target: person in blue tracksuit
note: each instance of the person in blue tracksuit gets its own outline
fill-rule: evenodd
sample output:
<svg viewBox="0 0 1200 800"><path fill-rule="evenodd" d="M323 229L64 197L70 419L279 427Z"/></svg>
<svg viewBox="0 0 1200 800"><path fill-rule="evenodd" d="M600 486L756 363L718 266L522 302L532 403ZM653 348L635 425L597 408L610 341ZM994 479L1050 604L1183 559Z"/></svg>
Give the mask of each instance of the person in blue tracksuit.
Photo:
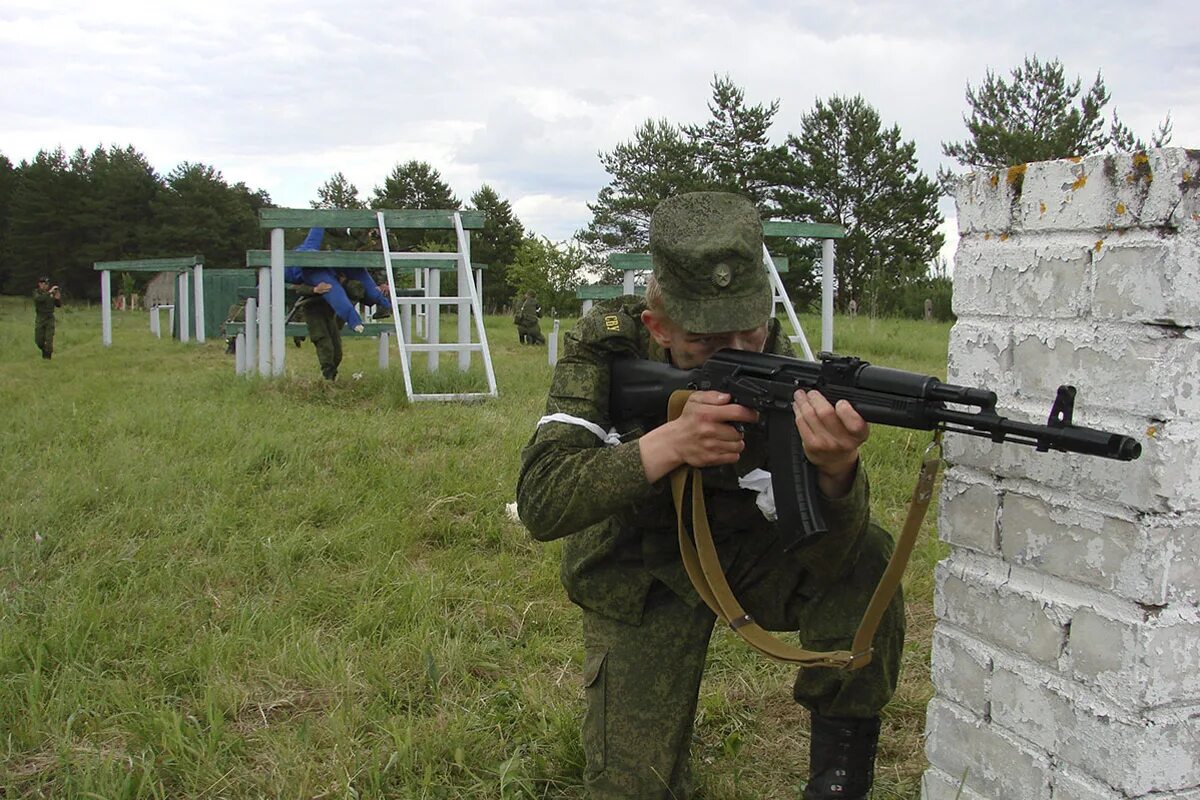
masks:
<svg viewBox="0 0 1200 800"><path fill-rule="evenodd" d="M302 283L314 288L323 282L332 288L322 295L334 312L357 332L363 331L363 322L337 276L338 272L347 279L360 282L364 290L364 300L366 304L380 306L390 309L390 301L365 268L313 268L285 267L285 283ZM297 252L320 250L325 229L313 227L309 232L304 241L293 250Z"/></svg>

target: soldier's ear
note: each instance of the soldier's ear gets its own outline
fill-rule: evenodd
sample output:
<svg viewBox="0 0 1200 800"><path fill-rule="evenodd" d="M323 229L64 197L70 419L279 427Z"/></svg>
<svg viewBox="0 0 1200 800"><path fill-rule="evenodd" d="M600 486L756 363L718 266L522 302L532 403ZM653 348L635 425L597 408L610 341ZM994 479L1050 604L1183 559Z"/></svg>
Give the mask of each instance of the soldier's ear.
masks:
<svg viewBox="0 0 1200 800"><path fill-rule="evenodd" d="M670 349L672 340L676 332L676 325L664 314L648 308L641 311L641 320L657 343L665 349Z"/></svg>

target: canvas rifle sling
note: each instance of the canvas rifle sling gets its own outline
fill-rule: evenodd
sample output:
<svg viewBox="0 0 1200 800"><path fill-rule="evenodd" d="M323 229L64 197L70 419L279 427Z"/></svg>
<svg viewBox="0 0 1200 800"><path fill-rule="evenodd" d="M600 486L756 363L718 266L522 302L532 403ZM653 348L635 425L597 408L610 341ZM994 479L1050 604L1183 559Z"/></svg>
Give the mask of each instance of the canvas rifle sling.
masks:
<svg viewBox="0 0 1200 800"><path fill-rule="evenodd" d="M722 569L712 537L704 499L701 469L683 465L672 472L670 478L677 519L680 552L685 569L694 587L707 606L753 648L766 656L805 667L861 668L871 661L872 641L884 613L898 589L932 495L933 485L940 462L940 433L936 433L934 443L926 450L903 529L860 623L849 651L812 651L791 645L772 635L756 623L736 599ZM692 391L680 389L671 395L668 405L668 421L677 419ZM689 477L691 482L693 542L685 526L684 498Z"/></svg>

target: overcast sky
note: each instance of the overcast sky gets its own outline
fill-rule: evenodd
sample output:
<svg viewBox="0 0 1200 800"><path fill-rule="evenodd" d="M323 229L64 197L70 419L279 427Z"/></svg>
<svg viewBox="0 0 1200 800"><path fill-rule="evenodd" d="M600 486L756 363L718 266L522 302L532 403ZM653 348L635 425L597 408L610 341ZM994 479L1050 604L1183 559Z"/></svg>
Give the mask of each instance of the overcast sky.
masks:
<svg viewBox="0 0 1200 800"><path fill-rule="evenodd" d="M163 175L182 161L209 163L231 181L266 190L277 205L307 208L323 181L341 170L366 200L396 164L416 158L431 163L463 202L486 181L510 202L527 228L556 240L568 238L591 219L586 205L609 180L596 155L632 138L635 128L649 117L685 123L706 121L713 74L729 75L752 103L780 102L772 141L781 142L819 97L860 94L917 146L920 166L931 177L943 162L940 144L964 139L965 86L980 84L989 68L1006 75L1028 55L1059 59L1088 85L1100 69L1122 119L1145 139L1169 110L1174 120L1174 145L1200 148L1200 3L1195 0L1072 3L939 0L912 2L686 0L558 2L481 2L474 0L364 0L341 4L308 0L150 0L0 0L0 152L16 163L43 149L133 145ZM944 200L941 209L952 229L953 202Z"/></svg>

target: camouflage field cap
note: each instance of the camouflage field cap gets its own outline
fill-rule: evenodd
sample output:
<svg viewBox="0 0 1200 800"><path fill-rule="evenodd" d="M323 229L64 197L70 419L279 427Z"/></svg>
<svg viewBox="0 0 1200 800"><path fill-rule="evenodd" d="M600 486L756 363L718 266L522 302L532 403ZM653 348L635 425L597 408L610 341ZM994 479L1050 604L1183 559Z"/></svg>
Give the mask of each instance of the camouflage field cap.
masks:
<svg viewBox="0 0 1200 800"><path fill-rule="evenodd" d="M650 248L654 275L660 287L666 314L688 332L711 333L750 329L765 323L772 312L772 293L762 260L762 224L756 208L747 198L730 193L699 192L675 196L660 203L653 213L650 229Z"/></svg>

